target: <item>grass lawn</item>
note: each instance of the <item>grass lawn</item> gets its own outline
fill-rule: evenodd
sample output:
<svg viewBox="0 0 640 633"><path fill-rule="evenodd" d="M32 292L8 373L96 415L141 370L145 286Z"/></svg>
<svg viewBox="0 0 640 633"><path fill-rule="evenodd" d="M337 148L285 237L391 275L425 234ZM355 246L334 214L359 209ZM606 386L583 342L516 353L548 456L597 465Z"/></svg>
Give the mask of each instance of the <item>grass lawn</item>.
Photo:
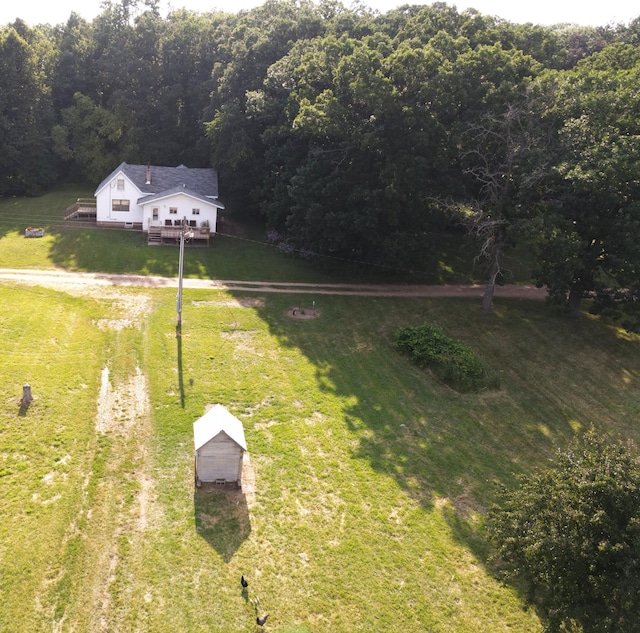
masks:
<svg viewBox="0 0 640 633"><path fill-rule="evenodd" d="M179 271L176 248L148 246L142 232L96 228L83 228L72 222L64 222L65 209L79 197L92 197L92 190L67 186L37 198L0 198L0 268L62 268L68 270L113 273L135 273L153 275L176 276ZM232 213L228 211L218 226L219 233L208 248L188 249L184 271L185 277L202 277L223 280L253 280L299 282L357 282L392 281L431 283L464 283L481 281L482 267L473 264L475 252L472 242L458 236L441 235L425 246L429 261L428 268L422 271L391 270L340 260L322 259L312 263L286 257L273 245L266 242L264 229L258 225L238 227ZM506 282L528 282L530 271L526 252L515 250L505 260ZM44 238L24 239L24 230L27 226L42 227L47 231Z"/></svg>
<svg viewBox="0 0 640 633"><path fill-rule="evenodd" d="M551 316L542 303L500 300L491 316L482 316L476 301L339 297L314 298L320 318L293 320L286 312L300 297L188 290L184 296L182 337L175 336L175 291L118 289L80 298L45 289L0 286L0 320L5 338L0 375L6 390L0 413L0 506L4 520L0 528L0 631L53 631L237 632L257 630L251 599L259 595L261 611L272 614L264 630L278 632L542 632L536 613L524 608L521 595L497 581L488 566L481 516L496 498L496 483L514 485L514 474L546 464L555 447L589 424L639 441L640 340L587 316L576 323ZM433 320L472 348L501 381L500 391L460 395L440 385L392 349L397 328ZM192 423L215 402L223 403L244 422L250 460L244 490L194 489ZM36 400L26 409L18 403L24 382L31 383ZM250 581L248 593L241 593L240 574Z"/></svg>

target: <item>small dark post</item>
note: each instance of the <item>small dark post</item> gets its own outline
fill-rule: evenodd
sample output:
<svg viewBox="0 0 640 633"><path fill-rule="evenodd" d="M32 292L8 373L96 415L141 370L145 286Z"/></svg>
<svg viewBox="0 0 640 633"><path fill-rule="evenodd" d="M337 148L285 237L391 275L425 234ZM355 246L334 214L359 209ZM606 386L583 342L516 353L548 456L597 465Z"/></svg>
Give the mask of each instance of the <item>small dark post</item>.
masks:
<svg viewBox="0 0 640 633"><path fill-rule="evenodd" d="M33 397L31 391L31 387L28 383L23 386L23 395L21 401L21 405L28 405L33 401Z"/></svg>

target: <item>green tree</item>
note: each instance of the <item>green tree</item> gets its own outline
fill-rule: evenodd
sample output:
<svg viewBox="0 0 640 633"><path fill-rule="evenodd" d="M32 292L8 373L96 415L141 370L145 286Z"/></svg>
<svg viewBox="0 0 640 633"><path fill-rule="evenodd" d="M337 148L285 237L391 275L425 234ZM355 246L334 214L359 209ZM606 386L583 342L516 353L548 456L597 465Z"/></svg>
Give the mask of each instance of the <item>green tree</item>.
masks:
<svg viewBox="0 0 640 633"><path fill-rule="evenodd" d="M210 157L203 123L213 87L212 73L215 66L224 62L226 58L221 49L230 25L235 18L221 13L198 14L184 10L171 12L165 22L163 37L159 44L158 68L160 72L154 109L149 109L145 119L145 144L151 143L152 154L148 160L155 160L162 164L174 164L183 163L194 167L207 165Z"/></svg>
<svg viewBox="0 0 640 633"><path fill-rule="evenodd" d="M62 112L63 125L53 127L54 150L61 159L72 162L75 168L70 172L75 178L89 182L98 183L123 160L122 145L121 141L124 125L117 115L105 108L94 103L89 96L76 93L73 105Z"/></svg>
<svg viewBox="0 0 640 633"><path fill-rule="evenodd" d="M491 46L483 45L473 50L466 50L452 60L442 64L433 82L433 96L442 121L449 126L448 145L458 149L461 174L456 191L450 195L445 204L471 233L479 238L479 259L486 265L486 281L482 304L483 312L491 310L495 287L503 275L503 260L508 247L512 244L515 231L528 216L530 209L528 203L540 174L531 167L536 145L530 88L531 82L541 69L540 63L516 50L505 50L497 43Z"/></svg>
<svg viewBox="0 0 640 633"><path fill-rule="evenodd" d="M554 465L530 475L521 477L520 488L504 493L501 505L489 513L487 525L489 533L497 549L497 558L504 566L508 577L523 580L529 590L529 597L546 615L549 631L581 631L585 633L634 633L640 620L640 464L635 449L620 442L612 443L592 430L575 440L566 451L559 451Z"/></svg>
<svg viewBox="0 0 640 633"><path fill-rule="evenodd" d="M0 30L0 148L0 195L33 195L39 193L55 179L55 168L51 147L49 131L52 120L52 111L49 88L45 77L49 52L45 34L35 29L31 29L21 21Z"/></svg>
<svg viewBox="0 0 640 633"><path fill-rule="evenodd" d="M437 149L428 131L433 126L425 108L415 110L412 100L416 93L416 86L401 86L413 69L390 79L387 52L391 50L390 39L379 35L358 40L344 36L319 38L294 48L288 56L270 68L266 84L267 98L284 99L286 116L269 128L268 136L271 146L266 156L269 173L263 192L263 210L270 226L286 234L289 242L299 248L344 257L365 258L369 261L387 265L406 265L410 256L416 253L415 233L420 231L420 215L425 209L425 182L437 163L435 150L428 158L428 148ZM403 97L398 96L398 90L404 90Z"/></svg>
<svg viewBox="0 0 640 633"><path fill-rule="evenodd" d="M578 64L575 69L546 76L541 81L543 99L547 100L545 117L550 123L549 127L556 130L550 152L553 163L546 185L544 214L541 226L536 278L539 285L547 285L551 299L568 306L571 316L578 316L582 298L597 295L595 310L624 305L626 313L637 311L640 288L640 166L636 158L640 152L640 110L636 89L640 80L640 48L616 44ZM626 321L627 327L638 327L638 320L636 316Z"/></svg>
<svg viewBox="0 0 640 633"><path fill-rule="evenodd" d="M205 125L212 163L219 168L222 180L226 179L233 195L239 197L245 209L253 209L251 194L261 187L265 173L264 155L268 148L262 136L272 121L268 118L277 115L273 108L266 110L256 105L256 98L262 91L268 68L286 55L296 43L316 37L324 28L319 11L323 9L308 0L291 0L281 1L269 0L261 7L239 14L229 22L219 47L220 62L213 65L213 87Z"/></svg>
<svg viewBox="0 0 640 633"><path fill-rule="evenodd" d="M66 23L55 31L54 37L58 53L51 79L53 104L57 112L73 105L73 99L76 92L95 96L96 92L92 79L93 75L91 62L94 54L94 40L91 24L72 12Z"/></svg>

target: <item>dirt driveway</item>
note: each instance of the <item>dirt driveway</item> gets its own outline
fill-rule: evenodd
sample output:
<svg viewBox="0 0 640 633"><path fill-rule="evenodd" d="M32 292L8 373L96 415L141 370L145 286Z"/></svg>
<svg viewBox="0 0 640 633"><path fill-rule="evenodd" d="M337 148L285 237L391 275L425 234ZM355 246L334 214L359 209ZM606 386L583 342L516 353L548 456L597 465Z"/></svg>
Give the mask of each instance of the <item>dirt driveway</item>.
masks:
<svg viewBox="0 0 640 633"><path fill-rule="evenodd" d="M321 284L225 280L183 279L183 288L229 290L266 293L306 294L400 297L447 297L478 298L482 297L484 286L479 284L472 285L348 284ZM83 273L52 270L0 269L0 280L67 290L78 289L82 287L113 287L178 288L178 278L134 275L118 275L98 273ZM545 299L547 291L530 285L505 285L496 287L495 298Z"/></svg>

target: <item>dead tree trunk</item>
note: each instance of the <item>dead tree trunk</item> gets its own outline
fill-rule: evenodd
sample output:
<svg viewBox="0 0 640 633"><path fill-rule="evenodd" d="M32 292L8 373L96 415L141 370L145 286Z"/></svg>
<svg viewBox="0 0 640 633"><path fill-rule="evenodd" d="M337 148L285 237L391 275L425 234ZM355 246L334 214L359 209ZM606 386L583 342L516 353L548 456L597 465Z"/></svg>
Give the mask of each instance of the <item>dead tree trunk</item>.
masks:
<svg viewBox="0 0 640 633"><path fill-rule="evenodd" d="M500 272L499 260L496 259L491 262L487 281L485 287L482 302L482 309L483 313L487 313L491 311L497 278Z"/></svg>
<svg viewBox="0 0 640 633"><path fill-rule="evenodd" d="M502 273L502 260L504 252L506 225L503 221L494 221L490 220L483 223L476 225L476 233L485 239L481 249L481 257L486 261L487 269L487 279L483 295L482 304L482 312L487 313L491 311L495 288L498 278Z"/></svg>
<svg viewBox="0 0 640 633"><path fill-rule="evenodd" d="M589 253L587 265L580 269L574 271L573 278L570 286L567 300L568 316L575 319L579 317L582 299L587 291L593 289L595 285L594 276L595 263L600 255L600 249L592 249Z"/></svg>
<svg viewBox="0 0 640 633"><path fill-rule="evenodd" d="M530 127L531 119L528 108L523 105L508 105L502 115L494 116L490 113L476 123L470 124L462 139L465 150L460 157L468 166L465 171L474 178L479 188L476 200L463 211L467 228L481 239L480 254L477 259L483 259L486 265L487 277L482 303L482 310L485 314L491 310L497 279L502 273L502 263L504 252L508 246L507 232L518 212L517 200L523 190L531 189L540 176L531 174L525 177L521 168L525 165L534 141Z"/></svg>
<svg viewBox="0 0 640 633"><path fill-rule="evenodd" d="M569 315L570 318L578 318L580 314L580 309L582 297L582 293L578 288L572 287L569 292L567 304L568 305Z"/></svg>

